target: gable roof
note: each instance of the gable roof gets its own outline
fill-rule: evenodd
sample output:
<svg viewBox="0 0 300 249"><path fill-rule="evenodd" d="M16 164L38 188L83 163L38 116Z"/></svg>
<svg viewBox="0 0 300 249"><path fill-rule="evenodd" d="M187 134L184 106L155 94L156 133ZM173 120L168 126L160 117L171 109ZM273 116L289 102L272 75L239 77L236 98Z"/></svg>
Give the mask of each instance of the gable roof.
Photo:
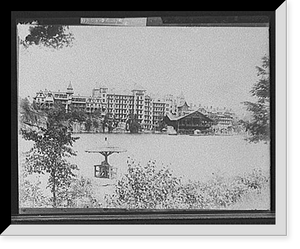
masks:
<svg viewBox="0 0 300 249"><path fill-rule="evenodd" d="M71 82L70 82L67 88L68 89L72 90L70 89L74 90L73 89Z"/></svg>
<svg viewBox="0 0 300 249"><path fill-rule="evenodd" d="M134 83L132 89L132 91L137 91L135 90L140 91L146 91L146 89L144 88L145 87L140 84Z"/></svg>
<svg viewBox="0 0 300 249"><path fill-rule="evenodd" d="M180 120L189 116L197 113L198 114L199 114L206 119L211 122L213 122L213 120L208 117L200 112L201 111L196 110L192 112L182 116L176 116L168 114L167 113L168 118L172 121L176 121Z"/></svg>
<svg viewBox="0 0 300 249"><path fill-rule="evenodd" d="M184 106L190 107L189 106L186 101L183 101L185 102L180 105L178 105L178 108L180 108Z"/></svg>

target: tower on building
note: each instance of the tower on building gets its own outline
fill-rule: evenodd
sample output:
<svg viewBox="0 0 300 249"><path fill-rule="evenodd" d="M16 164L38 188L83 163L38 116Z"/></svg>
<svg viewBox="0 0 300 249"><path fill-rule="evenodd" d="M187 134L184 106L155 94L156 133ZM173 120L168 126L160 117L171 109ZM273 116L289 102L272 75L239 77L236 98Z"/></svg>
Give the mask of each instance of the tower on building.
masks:
<svg viewBox="0 0 300 249"><path fill-rule="evenodd" d="M66 91L67 95L73 95L74 93L74 92L71 82L70 82L67 88L67 93Z"/></svg>
<svg viewBox="0 0 300 249"><path fill-rule="evenodd" d="M181 106L185 104L183 103L187 102L185 100L185 98L182 91L181 93L177 98L177 102L178 106Z"/></svg>

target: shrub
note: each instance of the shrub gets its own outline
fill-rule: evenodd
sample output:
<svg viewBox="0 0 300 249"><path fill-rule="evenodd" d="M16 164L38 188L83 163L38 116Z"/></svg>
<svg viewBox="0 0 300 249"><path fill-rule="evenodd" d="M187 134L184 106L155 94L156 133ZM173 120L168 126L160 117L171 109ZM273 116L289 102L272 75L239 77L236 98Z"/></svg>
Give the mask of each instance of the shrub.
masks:
<svg viewBox="0 0 300 249"><path fill-rule="evenodd" d="M81 176L80 178L73 178L70 183L59 189L56 197L57 207L71 208L75 208L100 207L101 205L96 199L93 192L92 183L90 179L85 178ZM47 192L46 190L42 185L42 181L39 174L29 174L26 172L26 168L23 168L20 179L20 189L19 187L20 194L19 203L21 208L27 207L31 208L44 207L52 207L52 199L50 191Z"/></svg>
<svg viewBox="0 0 300 249"><path fill-rule="evenodd" d="M35 182L31 179L21 179L20 189L19 196L19 206L23 208L26 207L34 208L41 207L46 207L51 206L51 202L50 201L43 192L41 186L41 181L38 177Z"/></svg>
<svg viewBox="0 0 300 249"><path fill-rule="evenodd" d="M245 185L234 179L226 178L218 175L214 175L212 179L207 182L203 184L200 184L200 188L203 195L203 203L204 201L203 207L207 209L215 209L226 208L231 205L239 201L239 200L247 190L247 188Z"/></svg>
<svg viewBox="0 0 300 249"><path fill-rule="evenodd" d="M128 163L128 172L117 182L114 194L107 194L105 197L107 207L117 208L138 209L222 209L231 207L242 200L244 196L255 191L259 195L261 189L266 186L268 179L260 170L255 170L249 174L242 176L227 178L217 175L213 175L213 177L204 183L197 181L191 181L184 183L181 178L175 177L168 167L156 168L156 161L150 161L144 166L129 158Z"/></svg>
<svg viewBox="0 0 300 249"><path fill-rule="evenodd" d="M238 181L245 185L248 189L252 191L256 191L257 193L261 193L262 188L266 186L269 182L269 177L260 169L254 169L252 172L243 176L238 178Z"/></svg>
<svg viewBox="0 0 300 249"><path fill-rule="evenodd" d="M60 207L76 208L92 208L99 207L101 206L96 199L93 192L91 180L82 176L79 178L74 179L66 189L58 193L57 198L58 198L58 202Z"/></svg>
<svg viewBox="0 0 300 249"><path fill-rule="evenodd" d="M117 183L115 193L111 195L105 195L106 202L109 207L144 209L169 208L173 208L182 203L181 198L181 179L174 177L168 168L164 167L161 169L156 169L156 161L149 161L144 167L130 159L126 162L128 163L128 173L123 176Z"/></svg>

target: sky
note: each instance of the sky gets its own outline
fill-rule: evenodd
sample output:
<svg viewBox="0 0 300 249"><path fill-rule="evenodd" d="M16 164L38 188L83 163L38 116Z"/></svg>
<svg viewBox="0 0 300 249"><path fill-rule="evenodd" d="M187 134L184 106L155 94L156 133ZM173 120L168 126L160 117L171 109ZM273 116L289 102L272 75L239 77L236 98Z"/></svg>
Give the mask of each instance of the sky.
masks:
<svg viewBox="0 0 300 249"><path fill-rule="evenodd" d="M22 98L28 96L32 97L40 90L65 91L70 81L73 86L75 94L90 96L94 87L104 86L117 89L131 89L135 83L144 87L148 93L165 95L169 93L176 95L183 93L188 103L200 104L204 106L223 107L230 108L237 113L242 113L244 107L240 102L253 100L249 92L258 79L255 67L261 65L261 58L265 55L269 55L269 32L267 27L136 27L70 26L69 31L73 33L74 39L72 46L57 50L34 45L26 49L20 46L18 59L19 73L18 78L19 94ZM21 39L28 34L28 25L18 25L18 34Z"/></svg>

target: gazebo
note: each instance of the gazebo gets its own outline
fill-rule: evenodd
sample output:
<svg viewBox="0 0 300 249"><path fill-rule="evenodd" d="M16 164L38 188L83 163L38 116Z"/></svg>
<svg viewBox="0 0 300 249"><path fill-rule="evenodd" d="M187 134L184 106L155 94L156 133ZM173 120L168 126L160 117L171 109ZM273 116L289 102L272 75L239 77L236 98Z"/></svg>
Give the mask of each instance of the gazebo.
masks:
<svg viewBox="0 0 300 249"><path fill-rule="evenodd" d="M108 163L108 157L113 154L115 153L119 153L126 152L126 150L119 147L113 146L109 146L107 139L107 137L105 137L105 146L101 147L97 149L86 150L85 152L90 153L99 153L103 155L104 157L104 162L103 160L100 164L94 165L94 176L98 178L109 178L109 179L113 178L116 173L115 168Z"/></svg>

